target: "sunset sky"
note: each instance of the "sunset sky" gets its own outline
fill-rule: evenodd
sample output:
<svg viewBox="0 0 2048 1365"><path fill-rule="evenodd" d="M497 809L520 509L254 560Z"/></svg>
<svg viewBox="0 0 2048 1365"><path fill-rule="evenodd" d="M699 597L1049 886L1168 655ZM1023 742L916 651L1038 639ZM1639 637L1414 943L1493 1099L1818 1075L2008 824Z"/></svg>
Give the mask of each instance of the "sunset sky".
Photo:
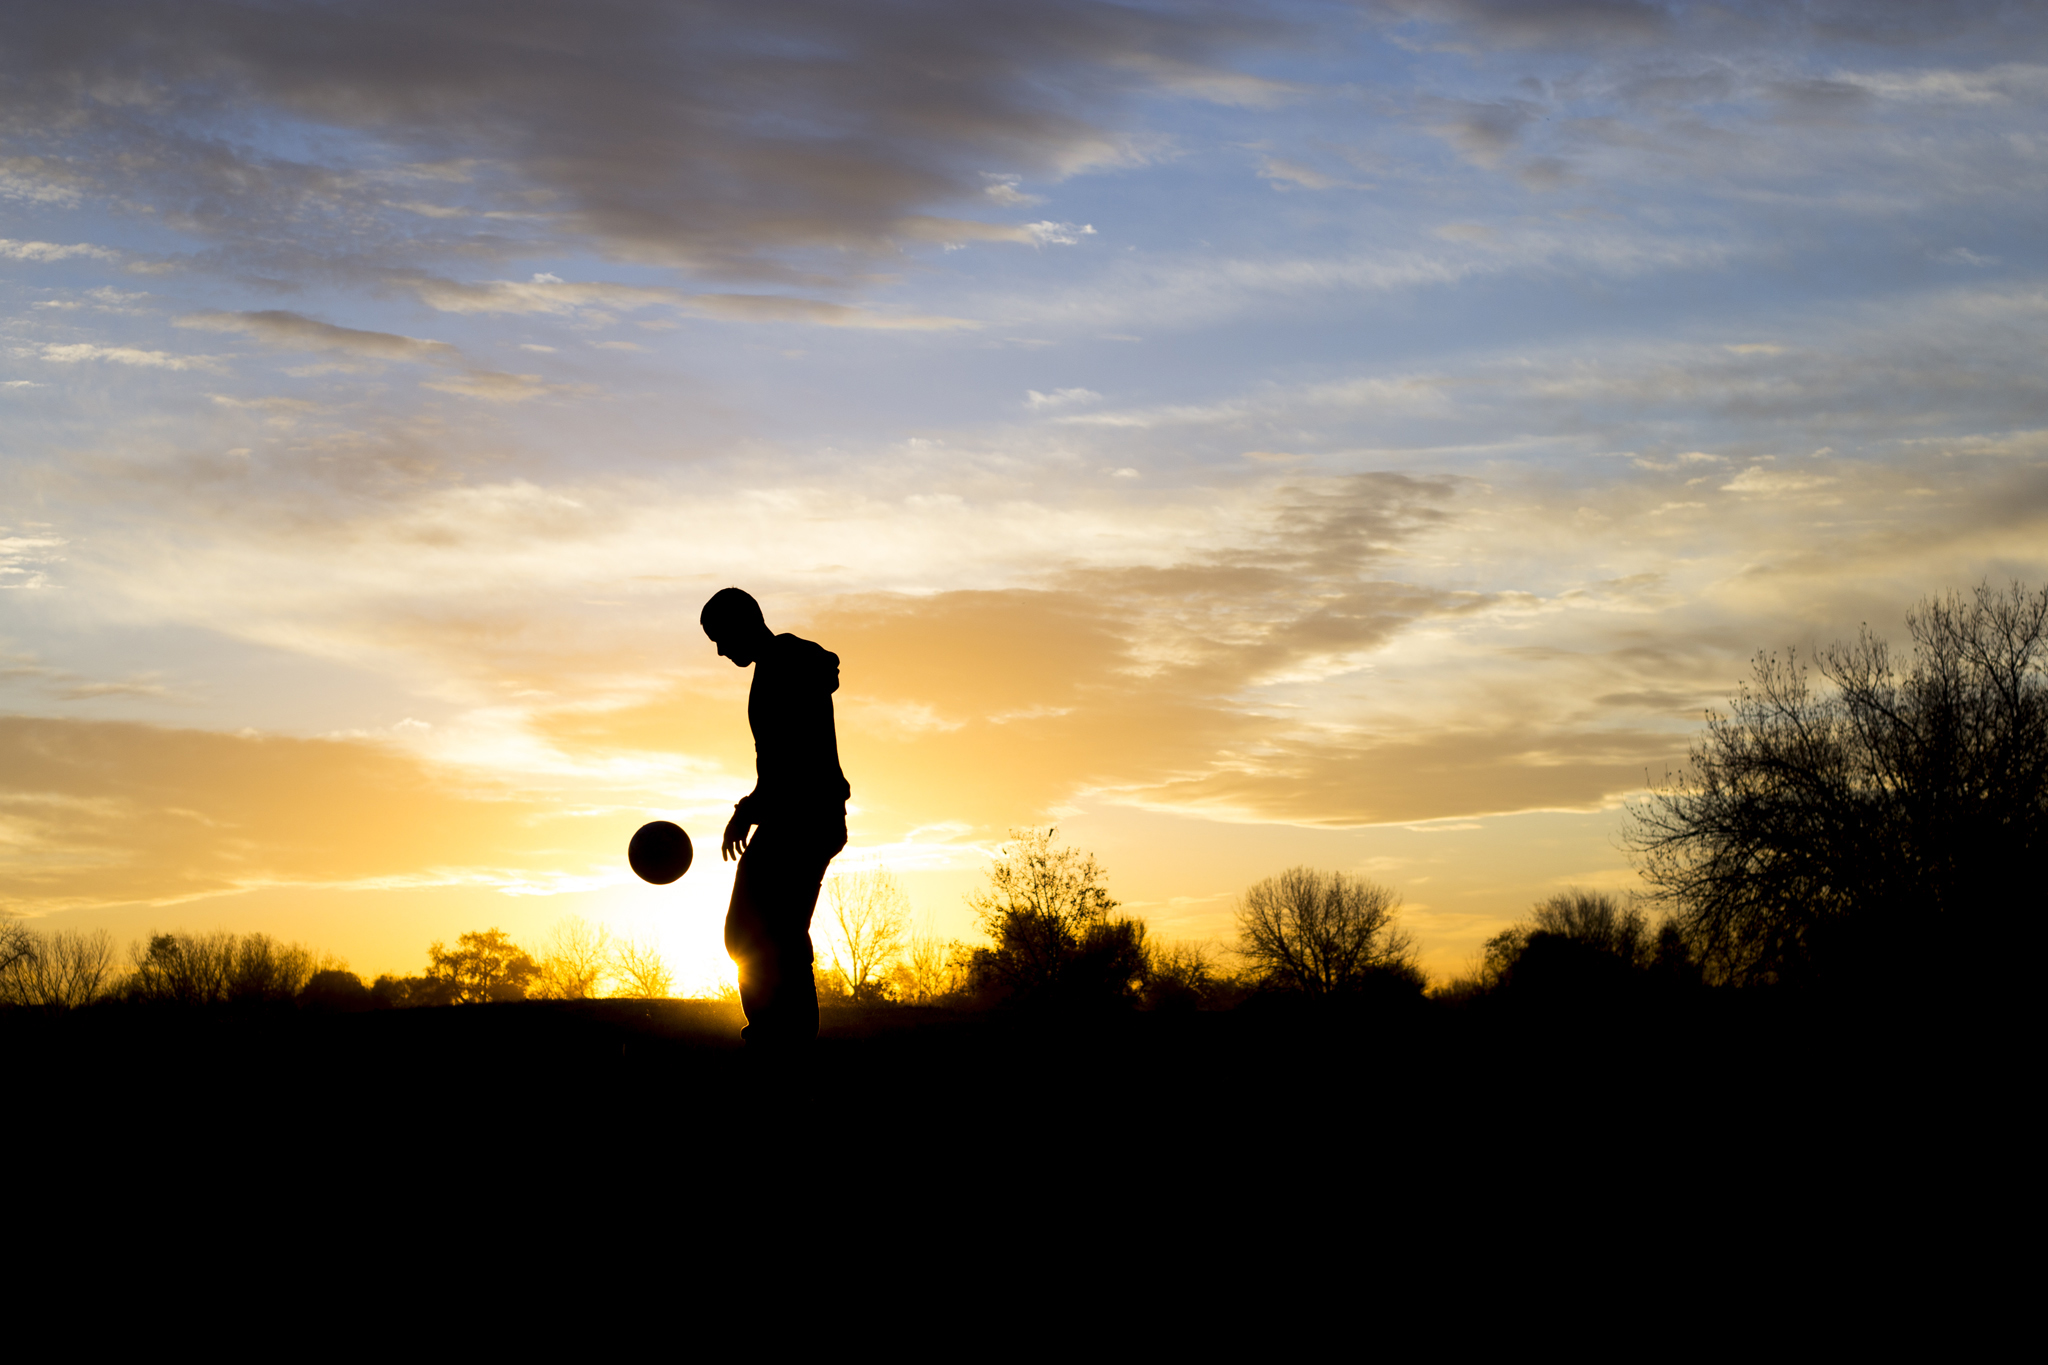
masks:
<svg viewBox="0 0 2048 1365"><path fill-rule="evenodd" d="M344 956L363 975L421 970L428 941L495 924L529 940L569 913L660 943L687 987L723 972L718 828L752 780L743 674L716 656L695 622L705 597L730 583L843 660L838 712L855 862L893 866L935 932L971 933L963 901L1009 826L1045 823L1100 857L1116 894L1164 937L1228 940L1237 893L1294 863L1348 870L1392 885L1434 974L1459 970L1485 936L1562 886L1637 886L1619 839L1629 795L1669 771L1760 650L1821 645L1869 626L1903 645L1905 610L1930 593L2048 575L2048 9L2035 5L1466 0L1201 5L874 0L15 4L0 47L0 899L48 927L259 929ZM694 833L699 864L673 888L635 882L622 856L633 828L660 815Z"/></svg>

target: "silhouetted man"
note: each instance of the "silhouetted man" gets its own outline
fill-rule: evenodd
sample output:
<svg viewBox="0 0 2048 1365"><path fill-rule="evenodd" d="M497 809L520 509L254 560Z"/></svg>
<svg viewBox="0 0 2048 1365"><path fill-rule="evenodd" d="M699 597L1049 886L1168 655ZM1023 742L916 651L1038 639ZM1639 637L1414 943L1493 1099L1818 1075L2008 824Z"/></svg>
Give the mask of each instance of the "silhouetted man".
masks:
<svg viewBox="0 0 2048 1365"><path fill-rule="evenodd" d="M838 656L792 634L772 634L755 599L738 588L724 588L707 601L699 621L722 655L740 667L756 667L747 708L757 756L757 787L737 804L722 838L722 857L740 859L724 933L728 954L738 963L742 1001L749 1024L741 1033L749 1047L798 1048L815 1040L819 1021L809 927L826 867L846 843L845 804L851 791L839 765L831 695L838 687Z"/></svg>

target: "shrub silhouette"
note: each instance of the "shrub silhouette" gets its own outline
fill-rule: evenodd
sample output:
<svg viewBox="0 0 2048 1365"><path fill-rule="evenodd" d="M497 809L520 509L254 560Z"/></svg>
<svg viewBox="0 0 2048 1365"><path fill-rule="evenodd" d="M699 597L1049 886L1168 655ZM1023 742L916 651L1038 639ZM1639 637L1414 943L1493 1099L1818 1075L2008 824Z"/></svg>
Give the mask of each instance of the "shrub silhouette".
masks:
<svg viewBox="0 0 2048 1365"><path fill-rule="evenodd" d="M377 977L370 987L373 1008L417 1008L456 1004L454 984L451 980L429 976L403 977L384 974Z"/></svg>
<svg viewBox="0 0 2048 1365"><path fill-rule="evenodd" d="M1138 919L1114 915L1117 902L1107 893L1103 871L1092 855L1053 843L1055 829L1017 831L989 868L989 889L968 899L993 946L974 950L970 963L971 988L984 998L1031 1005L1128 1005L1138 1001L1146 974L1145 927Z"/></svg>
<svg viewBox="0 0 2048 1365"><path fill-rule="evenodd" d="M376 1002L371 991L355 973L344 969L328 968L314 973L298 996L300 1007L328 1013L351 1013L375 1008Z"/></svg>
<svg viewBox="0 0 2048 1365"><path fill-rule="evenodd" d="M1220 1003L1231 994L1232 983L1221 973L1208 946L1201 942L1156 943L1149 951L1143 1000L1147 1009L1169 1012L1185 1012Z"/></svg>
<svg viewBox="0 0 2048 1365"><path fill-rule="evenodd" d="M1650 920L1640 907L1613 894L1573 888L1534 905L1528 918L1491 937L1486 943L1478 970L1468 979L1453 983L1445 994L1453 999L1499 991L1527 1001L1609 1003L1652 986L1677 987L1698 982L1698 974L1676 925L1667 920L1653 932Z"/></svg>

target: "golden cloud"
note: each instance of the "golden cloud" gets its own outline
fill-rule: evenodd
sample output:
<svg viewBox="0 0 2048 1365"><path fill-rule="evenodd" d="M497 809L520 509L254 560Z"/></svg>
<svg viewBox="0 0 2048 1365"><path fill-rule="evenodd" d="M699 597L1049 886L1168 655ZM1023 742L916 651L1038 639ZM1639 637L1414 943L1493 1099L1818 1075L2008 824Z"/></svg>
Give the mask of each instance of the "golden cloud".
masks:
<svg viewBox="0 0 2048 1365"><path fill-rule="evenodd" d="M547 805L500 790L458 786L401 752L366 741L241 736L118 722L92 722L0 716L0 831L0 902L21 908L60 909L143 901L163 903L281 883L346 884L381 878L434 878L437 869L523 866L533 855L535 824L551 813Z"/></svg>
<svg viewBox="0 0 2048 1365"><path fill-rule="evenodd" d="M1209 593L1243 610L1279 587L1263 569L1192 566L1180 571L1114 571L1090 576L1093 589L1022 589L925 595L867 594L832 601L801 630L841 656L842 689L837 698L841 753L865 827L879 834L950 823L989 833L1045 814L1084 793L1217 818L1338 827L1534 809L1598 809L1683 753L1670 734L1540 719L1403 737L1359 733L1264 703L1258 680L1276 667L1381 645L1415 622L1474 610L1474 598L1396 583L1371 584L1245 623L1234 639L1218 628L1232 611L1214 602L1178 622L1162 619L1158 604ZM712 756L736 775L751 767L740 698L681 688L630 708L554 717L545 735L573 752L663 751Z"/></svg>

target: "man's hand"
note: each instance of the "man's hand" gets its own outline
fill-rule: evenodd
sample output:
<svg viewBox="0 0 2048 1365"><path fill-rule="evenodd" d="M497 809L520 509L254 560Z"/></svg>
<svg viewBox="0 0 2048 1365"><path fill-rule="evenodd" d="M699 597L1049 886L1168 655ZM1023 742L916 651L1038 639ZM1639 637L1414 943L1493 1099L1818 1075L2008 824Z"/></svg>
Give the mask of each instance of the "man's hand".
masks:
<svg viewBox="0 0 2048 1365"><path fill-rule="evenodd" d="M723 860L731 860L739 858L746 848L751 823L743 815L736 811L724 830L721 852Z"/></svg>

